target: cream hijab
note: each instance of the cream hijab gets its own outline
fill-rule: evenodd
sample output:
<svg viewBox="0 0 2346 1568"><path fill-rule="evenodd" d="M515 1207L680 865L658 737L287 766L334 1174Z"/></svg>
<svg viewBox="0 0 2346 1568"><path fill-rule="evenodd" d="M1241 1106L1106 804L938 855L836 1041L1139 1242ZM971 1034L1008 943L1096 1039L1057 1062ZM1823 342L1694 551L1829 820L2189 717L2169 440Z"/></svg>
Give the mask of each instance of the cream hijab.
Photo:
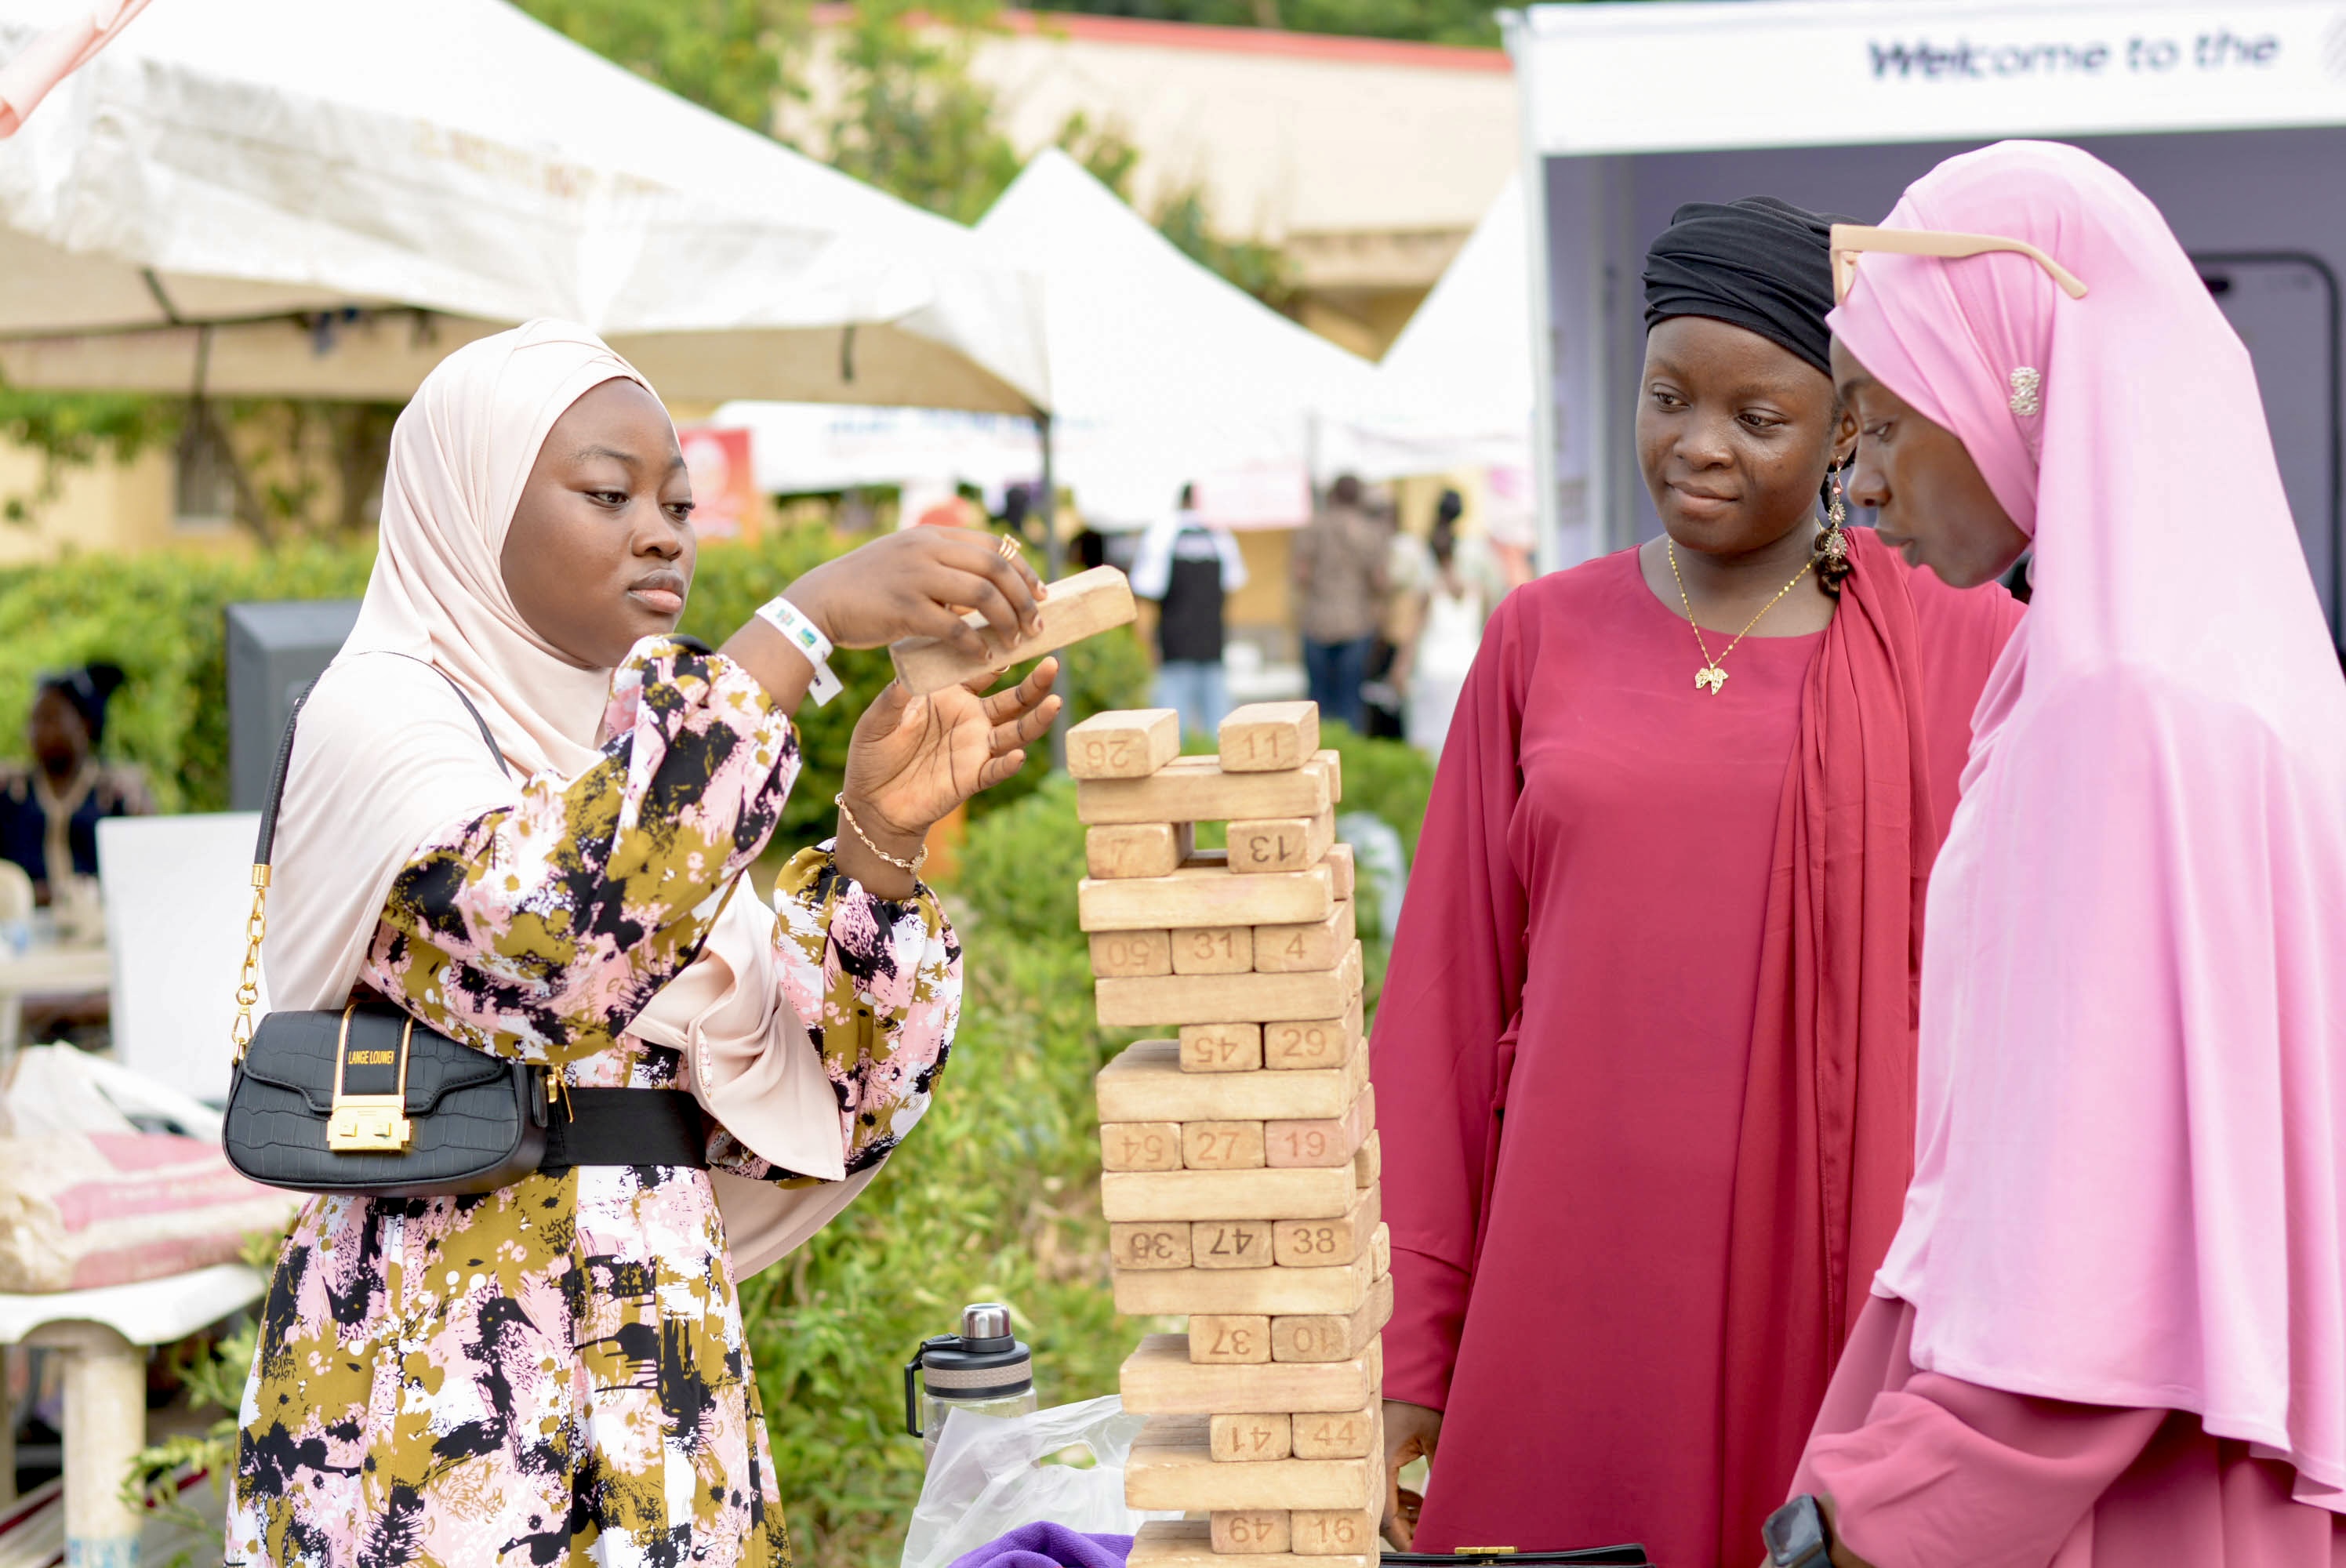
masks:
<svg viewBox="0 0 2346 1568"><path fill-rule="evenodd" d="M296 1009L338 1006L354 985L393 878L421 845L464 821L519 801L522 778L545 772L569 780L594 764L613 670L576 667L528 627L505 588L501 562L506 532L538 452L554 423L584 393L614 378L650 384L585 328L543 320L464 345L434 369L395 425L386 474L378 555L356 626L302 711L276 844L266 968L273 1006ZM746 889L723 908L699 957L634 1020L632 1034L683 1052L695 1096L743 1144L774 1165L823 1179L823 1186L790 1191L712 1171L738 1279L778 1259L843 1208L872 1174L845 1178L842 1113L818 1052L782 993L770 939L773 911ZM491 755L449 685L452 679L481 711L511 772Z"/></svg>

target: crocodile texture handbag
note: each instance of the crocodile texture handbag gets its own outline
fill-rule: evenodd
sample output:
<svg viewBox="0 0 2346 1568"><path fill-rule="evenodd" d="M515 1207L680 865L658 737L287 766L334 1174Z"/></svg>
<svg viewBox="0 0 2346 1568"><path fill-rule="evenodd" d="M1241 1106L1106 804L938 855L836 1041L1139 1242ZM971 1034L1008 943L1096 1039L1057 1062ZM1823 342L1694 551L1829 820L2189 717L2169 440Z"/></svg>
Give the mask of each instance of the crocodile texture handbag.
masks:
<svg viewBox="0 0 2346 1568"><path fill-rule="evenodd" d="M537 1169L546 1154L552 1087L545 1068L494 1056L433 1031L384 1001L358 1001L337 1011L271 1012L253 1025L273 837L305 689L288 719L260 822L252 876L254 895L233 1034L237 1054L223 1134L225 1152L234 1168L259 1184L304 1192L386 1197L458 1196L495 1191ZM451 682L502 768L505 765L477 708Z"/></svg>

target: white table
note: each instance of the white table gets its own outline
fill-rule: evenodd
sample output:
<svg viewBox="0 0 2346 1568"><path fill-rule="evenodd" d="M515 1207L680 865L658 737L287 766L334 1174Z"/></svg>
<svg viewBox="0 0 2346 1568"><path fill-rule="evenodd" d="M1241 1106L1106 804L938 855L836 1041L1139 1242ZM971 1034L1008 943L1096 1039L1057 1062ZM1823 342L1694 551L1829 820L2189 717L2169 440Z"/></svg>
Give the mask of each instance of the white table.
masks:
<svg viewBox="0 0 2346 1568"><path fill-rule="evenodd" d="M242 1265L228 1264L136 1284L42 1295L0 1295L0 1347L22 1344L58 1349L65 1357L64 1431L66 1561L82 1568L137 1568L142 1516L121 1501L121 1489L136 1454L146 1443L146 1349L176 1341L258 1300L266 1288L266 1277ZM0 1437L0 1453L13 1487L14 1455L5 1437Z"/></svg>
<svg viewBox="0 0 2346 1568"><path fill-rule="evenodd" d="M86 994L110 990L112 978L109 951L104 942L68 942L39 940L22 955L0 951L0 1063L18 1045L20 1031L20 998L25 995Z"/></svg>

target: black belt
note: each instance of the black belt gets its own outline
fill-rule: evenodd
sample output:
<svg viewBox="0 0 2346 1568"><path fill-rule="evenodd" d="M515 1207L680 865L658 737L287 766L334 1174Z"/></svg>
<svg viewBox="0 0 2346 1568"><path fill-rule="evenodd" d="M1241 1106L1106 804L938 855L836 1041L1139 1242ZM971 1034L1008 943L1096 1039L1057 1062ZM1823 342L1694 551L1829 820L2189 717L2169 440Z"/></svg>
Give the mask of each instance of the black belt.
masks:
<svg viewBox="0 0 2346 1568"><path fill-rule="evenodd" d="M708 1128L704 1115L692 1095L680 1090L575 1087L558 1091L539 1169L549 1170L578 1166L660 1166L706 1169Z"/></svg>

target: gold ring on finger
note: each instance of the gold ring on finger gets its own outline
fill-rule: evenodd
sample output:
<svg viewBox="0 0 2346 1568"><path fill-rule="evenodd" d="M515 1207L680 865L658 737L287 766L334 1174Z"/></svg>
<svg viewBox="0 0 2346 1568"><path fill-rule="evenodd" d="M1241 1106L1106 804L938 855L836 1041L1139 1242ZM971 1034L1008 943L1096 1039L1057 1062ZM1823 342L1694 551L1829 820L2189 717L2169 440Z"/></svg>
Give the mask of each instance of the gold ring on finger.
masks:
<svg viewBox="0 0 2346 1568"><path fill-rule="evenodd" d="M1000 555L1006 560L1015 561L1020 558L1020 546L1015 536L1006 534L1001 536L997 548Z"/></svg>

